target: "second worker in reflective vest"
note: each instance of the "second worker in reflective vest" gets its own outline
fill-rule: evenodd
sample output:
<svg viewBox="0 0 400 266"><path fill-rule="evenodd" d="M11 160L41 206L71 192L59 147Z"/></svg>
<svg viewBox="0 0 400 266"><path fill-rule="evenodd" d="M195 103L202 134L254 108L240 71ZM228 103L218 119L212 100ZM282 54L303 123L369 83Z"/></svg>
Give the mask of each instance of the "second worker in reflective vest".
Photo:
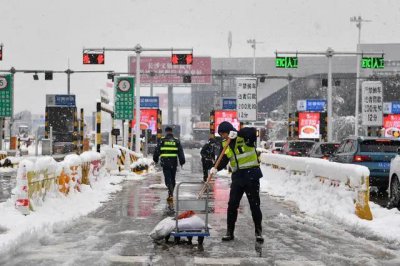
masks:
<svg viewBox="0 0 400 266"><path fill-rule="evenodd" d="M260 207L260 198L259 194L260 184L259 179L263 176L261 170L255 146L256 136L256 128L244 128L237 132L231 124L225 121L220 124L218 128L218 133L226 140L230 137L231 141L227 148L217 169L213 167L209 172L215 174L218 170L222 170L230 162L232 169L231 183L227 214L227 230L226 235L221 239L224 241L230 241L234 239L235 224L237 219L239 205L244 192L246 194L250 207L255 228L256 242L263 242L262 229L262 213ZM226 147L226 141L222 144Z"/></svg>
<svg viewBox="0 0 400 266"><path fill-rule="evenodd" d="M167 200L171 202L173 198L173 194L176 182L176 174L178 163L182 166L185 164L185 156L181 145L178 139L174 138L171 127L166 127L165 130L166 135L160 140L155 150L153 157L153 161L157 164L160 158L166 185L168 189L168 196Z"/></svg>

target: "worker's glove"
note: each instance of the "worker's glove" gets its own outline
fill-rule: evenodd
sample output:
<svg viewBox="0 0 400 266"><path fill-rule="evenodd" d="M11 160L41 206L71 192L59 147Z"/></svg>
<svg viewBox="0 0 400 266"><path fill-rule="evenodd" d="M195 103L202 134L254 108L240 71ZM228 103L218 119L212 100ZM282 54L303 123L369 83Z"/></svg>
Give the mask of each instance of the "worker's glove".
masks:
<svg viewBox="0 0 400 266"><path fill-rule="evenodd" d="M235 139L237 136L237 131L230 131L228 137L231 139Z"/></svg>
<svg viewBox="0 0 400 266"><path fill-rule="evenodd" d="M212 167L210 170L210 174L214 176L218 171L215 167Z"/></svg>

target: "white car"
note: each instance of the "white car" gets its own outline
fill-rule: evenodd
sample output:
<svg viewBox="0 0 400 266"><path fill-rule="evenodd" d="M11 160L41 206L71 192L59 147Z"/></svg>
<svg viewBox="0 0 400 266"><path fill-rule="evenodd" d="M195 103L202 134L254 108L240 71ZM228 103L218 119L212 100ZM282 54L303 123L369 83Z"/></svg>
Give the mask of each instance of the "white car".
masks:
<svg viewBox="0 0 400 266"><path fill-rule="evenodd" d="M283 149L283 147L286 142L287 141L281 140L283 141L268 141L266 144L266 149L270 150L273 153L281 153Z"/></svg>
<svg viewBox="0 0 400 266"><path fill-rule="evenodd" d="M389 199L388 208L392 208L396 207L400 209L400 154L393 158L390 165L389 184L388 193L389 191Z"/></svg>

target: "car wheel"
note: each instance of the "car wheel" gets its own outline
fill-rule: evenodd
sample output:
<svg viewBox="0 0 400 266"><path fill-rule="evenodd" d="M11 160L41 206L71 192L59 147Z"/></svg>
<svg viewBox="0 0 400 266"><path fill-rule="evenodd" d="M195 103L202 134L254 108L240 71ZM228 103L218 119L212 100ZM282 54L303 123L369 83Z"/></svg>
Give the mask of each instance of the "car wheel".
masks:
<svg viewBox="0 0 400 266"><path fill-rule="evenodd" d="M399 180L397 176L393 176L392 179L390 191L390 195L389 208L398 207L400 207L399 205L400 201L400 184Z"/></svg>

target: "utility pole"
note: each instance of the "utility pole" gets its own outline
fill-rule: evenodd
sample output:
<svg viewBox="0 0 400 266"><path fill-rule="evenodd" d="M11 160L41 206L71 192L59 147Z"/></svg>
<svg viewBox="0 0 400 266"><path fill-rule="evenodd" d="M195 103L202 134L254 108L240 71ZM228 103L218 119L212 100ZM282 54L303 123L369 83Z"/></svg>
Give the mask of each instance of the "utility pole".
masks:
<svg viewBox="0 0 400 266"><path fill-rule="evenodd" d="M360 56L361 55L357 54L357 63L356 84L356 94L355 115L355 130L354 135L358 137L358 127L359 107L359 93L360 89L359 88L360 68ZM371 20L363 20L361 16L355 17L357 16L354 16L350 18L350 22L355 22L358 29L358 36L357 53L359 52L361 40L361 31L362 23L365 22L371 22Z"/></svg>
<svg viewBox="0 0 400 266"><path fill-rule="evenodd" d="M253 49L253 75L257 74L256 73L255 57L256 48L256 44L260 44L264 42L257 42L256 39L250 39L246 41L248 42L247 43L251 44L251 46Z"/></svg>

